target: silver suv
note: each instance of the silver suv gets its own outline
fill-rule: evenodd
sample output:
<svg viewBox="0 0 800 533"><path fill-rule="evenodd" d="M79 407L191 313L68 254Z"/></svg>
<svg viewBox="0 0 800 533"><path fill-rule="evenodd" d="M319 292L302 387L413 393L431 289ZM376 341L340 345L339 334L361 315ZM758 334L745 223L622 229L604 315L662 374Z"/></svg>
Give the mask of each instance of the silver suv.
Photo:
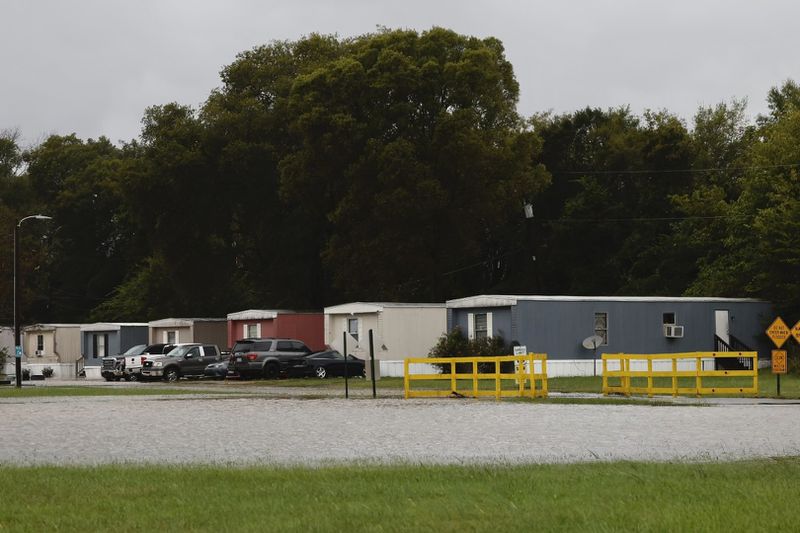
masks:
<svg viewBox="0 0 800 533"><path fill-rule="evenodd" d="M237 341L231 351L229 366L229 373L238 374L241 378L252 377L276 378L288 372L289 368L296 364L303 364L305 356L313 352L303 342L296 339L278 338L250 338Z"/></svg>

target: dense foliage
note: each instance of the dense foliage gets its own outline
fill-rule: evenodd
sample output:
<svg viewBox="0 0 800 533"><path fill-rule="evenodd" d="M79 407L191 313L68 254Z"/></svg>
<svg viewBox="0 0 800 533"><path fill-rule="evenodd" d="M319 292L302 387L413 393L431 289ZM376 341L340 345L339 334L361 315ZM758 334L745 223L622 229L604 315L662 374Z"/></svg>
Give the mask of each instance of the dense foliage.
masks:
<svg viewBox="0 0 800 533"><path fill-rule="evenodd" d="M429 352L428 356L434 358L473 357L487 357L507 355L513 353L513 348L506 344L505 340L499 336L468 339L459 328L455 327L451 331L443 333ZM495 363L478 363L478 371L482 373L495 373ZM456 367L456 373L472 373L472 363L458 363ZM514 372L514 362L503 362L501 366L501 372ZM451 365L447 363L436 363L435 365L444 373L451 373Z"/></svg>
<svg viewBox="0 0 800 533"><path fill-rule="evenodd" d="M198 110L174 102L145 110L140 138L121 144L57 135L24 150L15 131L0 132L0 247L0 269L11 272L12 227L22 216L42 212L53 221L28 220L20 230L22 321L149 320L171 315L216 316L251 307L311 309L352 300L438 301L480 293L500 293L749 296L770 299L793 317L800 311L798 230L800 226L800 88L790 80L768 92L770 114L748 122L740 101L699 109L690 125L666 110L635 115L626 107L520 117L516 110L519 88L499 40L470 38L438 27L426 32L384 30L351 39L314 35L292 42L276 42L242 53L221 72L222 83ZM11 276L0 276L0 322L11 322ZM533 203L534 218L523 217L523 204Z"/></svg>

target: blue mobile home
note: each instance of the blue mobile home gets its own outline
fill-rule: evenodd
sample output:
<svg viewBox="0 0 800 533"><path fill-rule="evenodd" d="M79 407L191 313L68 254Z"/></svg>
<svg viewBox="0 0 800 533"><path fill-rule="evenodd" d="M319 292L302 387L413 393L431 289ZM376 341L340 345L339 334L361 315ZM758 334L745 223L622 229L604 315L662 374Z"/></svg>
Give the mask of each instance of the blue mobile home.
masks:
<svg viewBox="0 0 800 533"><path fill-rule="evenodd" d="M101 366L103 357L122 353L134 346L142 344L148 344L148 323L94 323L81 325L80 329L81 335L81 353L84 359L84 366Z"/></svg>
<svg viewBox="0 0 800 533"><path fill-rule="evenodd" d="M603 339L596 354L609 353L668 353L701 351L756 350L762 358L769 357L769 347L763 332L774 318L771 303L752 299L657 297L605 297L482 295L447 301L447 326L449 332L457 327L469 337L499 336L508 342L526 346L529 352L548 353L548 361L567 361L579 369L576 373L586 373L586 363L591 373L594 350L582 347L583 340L595 335Z"/></svg>

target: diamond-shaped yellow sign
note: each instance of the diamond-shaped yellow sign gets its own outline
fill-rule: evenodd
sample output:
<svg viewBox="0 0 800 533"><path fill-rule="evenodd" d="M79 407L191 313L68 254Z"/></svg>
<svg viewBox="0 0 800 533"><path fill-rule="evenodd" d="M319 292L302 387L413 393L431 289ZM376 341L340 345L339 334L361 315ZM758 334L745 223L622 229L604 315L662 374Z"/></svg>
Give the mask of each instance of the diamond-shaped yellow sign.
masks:
<svg viewBox="0 0 800 533"><path fill-rule="evenodd" d="M800 321L798 321L793 327L791 330L792 335L799 344L800 342Z"/></svg>
<svg viewBox="0 0 800 533"><path fill-rule="evenodd" d="M768 328L766 333L778 349L782 346L791 334L789 328L779 316Z"/></svg>

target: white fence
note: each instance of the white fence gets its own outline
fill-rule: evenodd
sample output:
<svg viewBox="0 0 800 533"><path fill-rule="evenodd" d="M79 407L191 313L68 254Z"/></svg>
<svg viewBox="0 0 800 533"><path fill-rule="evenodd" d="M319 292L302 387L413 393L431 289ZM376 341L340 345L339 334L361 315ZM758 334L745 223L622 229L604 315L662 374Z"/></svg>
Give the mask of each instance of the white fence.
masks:
<svg viewBox="0 0 800 533"><path fill-rule="evenodd" d="M595 361L591 360L569 360L547 359L547 372L548 378L559 377L565 377L602 375L602 362L599 358ZM380 377L403 377L403 360L394 361L380 360ZM422 374L439 373L438 368L433 365L415 364L410 367L411 374ZM688 361L679 363L679 370L694 370L694 361ZM709 370L714 368L714 360L709 358L703 360L703 369ZM646 370L646 363L642 369L631 367L631 370ZM680 368L691 363L691 368Z"/></svg>

